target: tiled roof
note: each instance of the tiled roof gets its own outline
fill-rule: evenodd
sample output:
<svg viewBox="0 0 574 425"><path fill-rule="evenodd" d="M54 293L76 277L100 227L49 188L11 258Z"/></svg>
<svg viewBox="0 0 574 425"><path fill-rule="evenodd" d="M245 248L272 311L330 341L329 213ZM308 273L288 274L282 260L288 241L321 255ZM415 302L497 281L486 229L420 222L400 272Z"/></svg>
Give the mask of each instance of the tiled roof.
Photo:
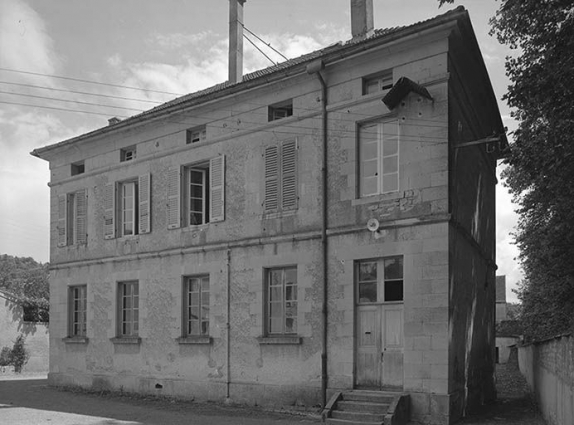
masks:
<svg viewBox="0 0 574 425"><path fill-rule="evenodd" d="M267 81L270 77L292 69L319 58L327 57L332 54L342 54L358 46L365 45L380 39L386 39L405 35L413 31L418 30L467 15L465 8L461 6L432 18L409 25L375 30L371 36L363 38L352 39L344 43L340 42L284 62L244 75L241 82L234 83L227 81L199 91L185 95L128 118L119 122L53 145L34 150L32 154L39 157L43 152L55 147L70 143L101 134L113 129L124 127L153 115L179 107L200 102L202 98L215 97L219 93L224 96L226 91L235 89L239 91L244 87L249 87L257 84L257 80Z"/></svg>

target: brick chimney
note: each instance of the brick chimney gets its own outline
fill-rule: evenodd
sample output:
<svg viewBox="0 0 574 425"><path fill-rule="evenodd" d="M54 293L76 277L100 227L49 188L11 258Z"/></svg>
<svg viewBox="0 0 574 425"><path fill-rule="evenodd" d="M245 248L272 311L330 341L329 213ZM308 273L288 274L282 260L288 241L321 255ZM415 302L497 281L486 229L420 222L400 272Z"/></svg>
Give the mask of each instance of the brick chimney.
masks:
<svg viewBox="0 0 574 425"><path fill-rule="evenodd" d="M230 4L229 15L229 81L233 83L242 82L243 70L243 7L246 0L229 0Z"/></svg>
<svg viewBox="0 0 574 425"><path fill-rule="evenodd" d="M366 37L372 35L374 30L373 5L373 0L351 0L351 26L353 39Z"/></svg>

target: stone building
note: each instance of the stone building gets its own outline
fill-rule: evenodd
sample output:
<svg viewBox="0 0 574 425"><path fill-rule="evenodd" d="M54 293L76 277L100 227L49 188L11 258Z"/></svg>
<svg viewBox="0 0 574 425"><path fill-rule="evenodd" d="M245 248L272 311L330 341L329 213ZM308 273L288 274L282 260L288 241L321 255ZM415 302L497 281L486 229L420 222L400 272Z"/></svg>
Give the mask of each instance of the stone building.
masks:
<svg viewBox="0 0 574 425"><path fill-rule="evenodd" d="M174 100L123 121L111 120L109 126L31 152L51 164L51 355L49 380L52 384L114 389L261 404L325 404L337 393L360 388L395 390L409 395L412 420L449 424L494 395L495 215L496 161L506 142L495 97L467 12L462 7L411 26L373 30L372 1L352 2L353 39L247 75L241 76L241 25L233 25L243 14L243 1L231 1L230 50L230 81Z"/></svg>

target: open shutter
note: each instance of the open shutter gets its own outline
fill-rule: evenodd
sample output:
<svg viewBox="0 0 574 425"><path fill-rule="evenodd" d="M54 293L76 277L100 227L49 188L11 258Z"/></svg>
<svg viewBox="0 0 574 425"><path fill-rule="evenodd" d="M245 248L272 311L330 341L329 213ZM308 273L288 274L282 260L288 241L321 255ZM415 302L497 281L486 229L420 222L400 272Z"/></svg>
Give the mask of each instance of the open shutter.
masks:
<svg viewBox="0 0 574 425"><path fill-rule="evenodd" d="M210 222L224 221L225 209L225 192L224 188L225 182L225 157L221 155L210 160L210 173L209 177L210 181Z"/></svg>
<svg viewBox="0 0 574 425"><path fill-rule="evenodd" d="M276 146L269 146L265 148L264 158L265 158L264 206L264 211L273 211L278 209L278 188L279 190L278 181L279 166L278 147Z"/></svg>
<svg viewBox="0 0 574 425"><path fill-rule="evenodd" d="M87 244L87 193L86 189L75 192L76 201L75 222L75 234L76 238L75 243L80 244Z"/></svg>
<svg viewBox="0 0 574 425"><path fill-rule="evenodd" d="M60 247L67 246L67 195L58 195L58 220L57 231L58 229L57 246Z"/></svg>
<svg viewBox="0 0 574 425"><path fill-rule="evenodd" d="M167 217L168 229L179 228L181 223L180 216L181 211L180 200L181 185L180 174L180 167L173 168L168 171L168 189L167 212Z"/></svg>
<svg viewBox="0 0 574 425"><path fill-rule="evenodd" d="M111 239L115 238L115 187L115 183L110 183L112 184L107 184L104 188L104 239Z"/></svg>
<svg viewBox="0 0 574 425"><path fill-rule="evenodd" d="M139 191L139 234L151 233L151 174L146 174L139 177L138 189Z"/></svg>
<svg viewBox="0 0 574 425"><path fill-rule="evenodd" d="M297 149L296 140L291 140L282 143L281 148L281 209L293 209L297 208L298 199L297 192Z"/></svg>

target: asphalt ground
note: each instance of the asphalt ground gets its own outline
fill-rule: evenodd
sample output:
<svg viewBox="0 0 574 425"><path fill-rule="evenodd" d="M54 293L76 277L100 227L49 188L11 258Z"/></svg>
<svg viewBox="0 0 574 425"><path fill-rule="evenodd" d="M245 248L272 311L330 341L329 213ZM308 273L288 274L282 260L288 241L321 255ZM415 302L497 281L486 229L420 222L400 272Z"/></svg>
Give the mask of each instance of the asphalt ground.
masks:
<svg viewBox="0 0 574 425"><path fill-rule="evenodd" d="M189 402L167 398L113 393L98 393L82 391L71 391L48 387L45 376L31 375L0 376L0 425L185 425L261 425L320 424L319 411L295 412L283 412L254 407L237 406L218 403ZM459 424L464 425L546 425L530 394L525 381L515 365L496 365L498 401L484 407L479 414L464 418Z"/></svg>

